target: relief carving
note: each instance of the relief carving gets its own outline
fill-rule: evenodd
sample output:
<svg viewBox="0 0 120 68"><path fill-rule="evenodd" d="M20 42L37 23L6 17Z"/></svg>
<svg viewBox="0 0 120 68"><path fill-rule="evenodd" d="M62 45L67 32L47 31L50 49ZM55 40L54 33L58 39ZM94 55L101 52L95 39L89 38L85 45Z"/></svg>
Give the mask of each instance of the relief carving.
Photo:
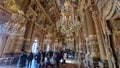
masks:
<svg viewBox="0 0 120 68"><path fill-rule="evenodd" d="M114 19L116 20L110 20L110 22L109 22L113 32L115 32L120 31L120 20Z"/></svg>
<svg viewBox="0 0 120 68"><path fill-rule="evenodd" d="M5 0L4 3L4 8L12 12L18 12L20 8L16 3L16 1L14 0Z"/></svg>
<svg viewBox="0 0 120 68"><path fill-rule="evenodd" d="M96 35L90 35L89 38L89 42L91 54L93 57L99 57L99 49L97 39Z"/></svg>

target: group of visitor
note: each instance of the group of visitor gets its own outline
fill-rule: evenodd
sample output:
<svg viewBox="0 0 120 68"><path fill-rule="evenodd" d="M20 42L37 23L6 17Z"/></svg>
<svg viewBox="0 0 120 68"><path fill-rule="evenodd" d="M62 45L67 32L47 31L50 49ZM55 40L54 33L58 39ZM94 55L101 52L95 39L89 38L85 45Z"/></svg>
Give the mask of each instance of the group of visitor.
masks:
<svg viewBox="0 0 120 68"><path fill-rule="evenodd" d="M49 51L39 50L35 53L30 52L28 55L27 55L25 51L23 51L21 55L20 54L19 59L17 65L18 68L59 68L59 65L62 60L62 63L65 63L65 54L66 52L62 50L56 51Z"/></svg>

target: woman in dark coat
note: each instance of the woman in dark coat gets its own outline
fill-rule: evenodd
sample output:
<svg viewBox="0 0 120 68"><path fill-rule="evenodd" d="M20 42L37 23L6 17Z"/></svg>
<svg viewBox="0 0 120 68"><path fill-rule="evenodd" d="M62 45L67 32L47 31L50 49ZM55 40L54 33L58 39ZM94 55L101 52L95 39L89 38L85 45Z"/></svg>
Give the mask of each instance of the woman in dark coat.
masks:
<svg viewBox="0 0 120 68"><path fill-rule="evenodd" d="M23 53L22 51L22 53L19 58L17 65L18 68L24 68L26 66L27 56L24 51Z"/></svg>

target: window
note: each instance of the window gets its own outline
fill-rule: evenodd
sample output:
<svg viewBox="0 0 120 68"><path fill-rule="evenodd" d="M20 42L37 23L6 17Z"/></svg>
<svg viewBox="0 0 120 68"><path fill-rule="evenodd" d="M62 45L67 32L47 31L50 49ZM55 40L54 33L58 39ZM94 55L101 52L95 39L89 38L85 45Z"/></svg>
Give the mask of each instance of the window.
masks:
<svg viewBox="0 0 120 68"><path fill-rule="evenodd" d="M35 53L37 52L38 45L38 41L39 40L35 39L32 46L32 52Z"/></svg>

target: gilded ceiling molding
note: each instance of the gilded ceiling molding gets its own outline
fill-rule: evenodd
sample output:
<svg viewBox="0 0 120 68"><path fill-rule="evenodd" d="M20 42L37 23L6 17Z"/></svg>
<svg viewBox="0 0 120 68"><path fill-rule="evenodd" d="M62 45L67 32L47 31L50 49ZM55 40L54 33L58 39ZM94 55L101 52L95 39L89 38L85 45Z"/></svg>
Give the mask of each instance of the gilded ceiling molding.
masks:
<svg viewBox="0 0 120 68"><path fill-rule="evenodd" d="M29 6L27 11L26 14L27 17L33 17L30 19L35 20L37 15L37 14L33 9L33 8Z"/></svg>
<svg viewBox="0 0 120 68"><path fill-rule="evenodd" d="M12 15L12 12L7 10L2 6L0 4L0 9L4 10L8 13Z"/></svg>
<svg viewBox="0 0 120 68"><path fill-rule="evenodd" d="M120 15L116 10L113 15L110 19L111 20L118 18L120 18Z"/></svg>
<svg viewBox="0 0 120 68"><path fill-rule="evenodd" d="M38 5L39 9L41 9L48 19L51 23L54 23L51 19L49 15L47 14L45 10L39 2L38 0L36 0L36 1Z"/></svg>
<svg viewBox="0 0 120 68"><path fill-rule="evenodd" d="M34 24L39 28L38 32L39 30L43 35L45 31L46 32L47 32L49 28L48 24L47 26L46 24L45 25L43 24L41 25L40 25L37 23ZM47 27L43 27L45 26L46 25L46 26Z"/></svg>
<svg viewBox="0 0 120 68"><path fill-rule="evenodd" d="M120 1L117 1L117 5L116 9L120 15Z"/></svg>
<svg viewBox="0 0 120 68"><path fill-rule="evenodd" d="M4 8L14 13L18 12L20 9L21 8L17 5L15 0L4 0Z"/></svg>
<svg viewBox="0 0 120 68"><path fill-rule="evenodd" d="M114 0L109 0L107 4L108 5L105 5L102 12L103 12L103 16L107 19L106 20L112 19L111 18L113 15L116 9L117 1L117 0L112 1Z"/></svg>

